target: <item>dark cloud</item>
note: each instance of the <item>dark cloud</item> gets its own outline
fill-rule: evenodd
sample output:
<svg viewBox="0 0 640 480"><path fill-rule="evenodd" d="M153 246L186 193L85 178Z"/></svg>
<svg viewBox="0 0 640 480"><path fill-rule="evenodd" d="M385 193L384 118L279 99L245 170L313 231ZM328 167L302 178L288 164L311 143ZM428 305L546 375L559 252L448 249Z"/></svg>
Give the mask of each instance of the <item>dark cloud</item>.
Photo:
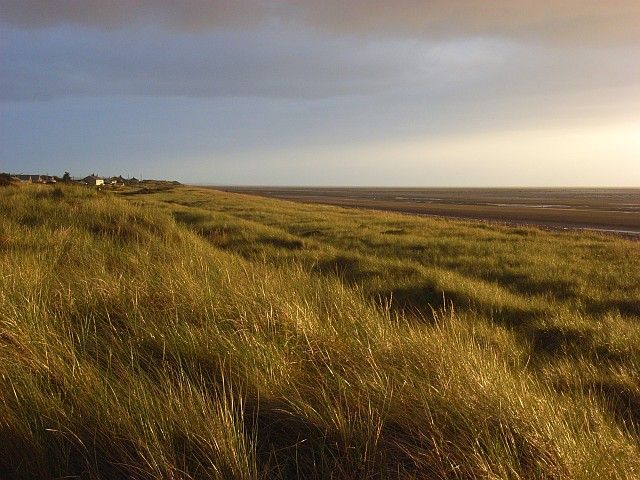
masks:
<svg viewBox="0 0 640 480"><path fill-rule="evenodd" d="M452 99L470 95L480 98L541 94L548 95L555 92L616 87L636 82L640 74L640 57L630 57L625 47L559 49L483 37L438 40L382 38L378 39L327 35L295 29L283 30L275 26L254 28L250 31L229 29L194 33L168 31L151 26L111 31L99 31L78 27L60 27L38 30L0 28L0 42L3 46L0 74L0 100L37 100L71 96L130 95L206 97L258 97L310 99L355 95L371 97L396 92L427 98Z"/></svg>
<svg viewBox="0 0 640 480"><path fill-rule="evenodd" d="M272 1L248 0L108 0L0 0L0 9L3 21L16 25L37 27L68 24L113 28L129 24L161 24L173 28L192 30L239 25L250 26L264 21L273 20L284 24L302 22L321 29L343 33L421 35L435 36L468 35L512 36L571 42L640 41L640 3L636 0L455 0L316 0L276 0Z"/></svg>
<svg viewBox="0 0 640 480"><path fill-rule="evenodd" d="M325 36L299 31L281 31L276 28L262 28L246 32L229 30L194 34L170 32L152 27L107 32L66 27L37 31L0 29L0 39L5 46L0 74L0 98L7 100L46 99L64 96L129 95L213 97L237 96L288 98L322 98L347 95L368 95L397 90L429 90L431 95L441 94L467 81L476 80L504 64L515 53L512 46L491 40L473 39L435 43L422 41L400 41L391 39L368 41L350 38Z"/></svg>
<svg viewBox="0 0 640 480"><path fill-rule="evenodd" d="M299 1L223 0L0 0L2 59L0 70L0 99L8 100L57 98L63 96L128 95L218 97L237 96L320 98L344 95L368 95L397 90L442 97L455 97L458 91L470 88L491 98L512 92L546 94L551 90L614 87L635 82L640 75L638 56L630 53L640 45L640 0L563 0L496 0L489 2L473 0L348 0Z"/></svg>
<svg viewBox="0 0 640 480"><path fill-rule="evenodd" d="M109 28L133 24L164 24L168 26L187 29L213 27L224 25L252 24L265 18L272 9L268 2L240 0L215 0L209 1L193 0L51 0L0 0L0 8L4 22L26 27L41 27L68 24Z"/></svg>

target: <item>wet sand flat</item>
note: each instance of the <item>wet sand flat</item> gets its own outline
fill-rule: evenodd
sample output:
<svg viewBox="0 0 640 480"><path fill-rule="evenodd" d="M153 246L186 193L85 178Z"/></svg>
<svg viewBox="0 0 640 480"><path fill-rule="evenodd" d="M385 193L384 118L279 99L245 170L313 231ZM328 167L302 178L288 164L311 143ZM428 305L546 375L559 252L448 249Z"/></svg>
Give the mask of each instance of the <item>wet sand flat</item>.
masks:
<svg viewBox="0 0 640 480"><path fill-rule="evenodd" d="M630 235L640 235L640 188L523 188L367 188L307 187L211 187L220 190L311 203L318 203L357 208L366 208L420 215L427 215L493 221L512 224L573 229L590 229Z"/></svg>

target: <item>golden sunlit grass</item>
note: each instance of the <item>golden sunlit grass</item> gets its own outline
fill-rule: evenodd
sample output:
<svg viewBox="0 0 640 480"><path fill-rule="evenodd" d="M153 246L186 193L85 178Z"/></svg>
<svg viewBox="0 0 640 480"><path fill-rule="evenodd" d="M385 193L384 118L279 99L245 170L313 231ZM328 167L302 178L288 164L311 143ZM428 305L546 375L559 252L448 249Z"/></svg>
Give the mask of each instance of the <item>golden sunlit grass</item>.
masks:
<svg viewBox="0 0 640 480"><path fill-rule="evenodd" d="M11 186L0 190L0 476L11 478L390 478L636 478L640 473L639 419L640 403L640 244L612 237L547 232L290 203L183 187L114 194L79 187Z"/></svg>

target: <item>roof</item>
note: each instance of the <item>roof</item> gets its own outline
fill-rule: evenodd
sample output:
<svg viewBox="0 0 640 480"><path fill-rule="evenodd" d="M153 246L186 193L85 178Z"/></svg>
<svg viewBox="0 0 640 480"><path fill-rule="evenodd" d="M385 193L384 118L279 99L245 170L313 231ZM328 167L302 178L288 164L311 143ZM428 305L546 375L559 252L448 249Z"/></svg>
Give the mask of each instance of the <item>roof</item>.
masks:
<svg viewBox="0 0 640 480"><path fill-rule="evenodd" d="M22 181L28 181L34 179L36 180L40 178L40 175L34 175L20 174L15 176Z"/></svg>
<svg viewBox="0 0 640 480"><path fill-rule="evenodd" d="M53 176L41 174L21 174L13 176L21 181L44 182L56 182Z"/></svg>

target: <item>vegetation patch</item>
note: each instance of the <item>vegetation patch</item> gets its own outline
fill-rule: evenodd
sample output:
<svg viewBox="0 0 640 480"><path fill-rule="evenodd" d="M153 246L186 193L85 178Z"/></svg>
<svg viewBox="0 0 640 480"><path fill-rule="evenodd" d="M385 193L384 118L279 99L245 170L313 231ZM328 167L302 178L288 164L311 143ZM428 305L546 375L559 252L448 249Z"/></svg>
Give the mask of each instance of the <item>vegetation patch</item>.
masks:
<svg viewBox="0 0 640 480"><path fill-rule="evenodd" d="M609 236L527 230L514 234L506 227L296 204L181 186L139 193L139 186L106 193L74 185L3 187L0 199L0 478L268 479L321 478L345 479L488 478L533 479L636 478L640 469L638 436L640 328L637 301L640 296L640 243Z"/></svg>

